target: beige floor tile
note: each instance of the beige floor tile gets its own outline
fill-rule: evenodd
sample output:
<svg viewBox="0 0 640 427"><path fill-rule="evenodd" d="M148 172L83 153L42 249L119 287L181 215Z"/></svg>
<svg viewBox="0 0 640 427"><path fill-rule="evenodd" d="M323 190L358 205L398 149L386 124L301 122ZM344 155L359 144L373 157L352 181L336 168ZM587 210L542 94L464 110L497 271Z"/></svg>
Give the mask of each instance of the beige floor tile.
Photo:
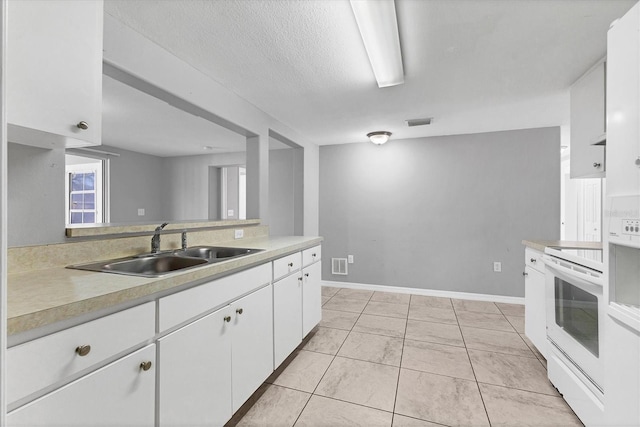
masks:
<svg viewBox="0 0 640 427"><path fill-rule="evenodd" d="M534 354L543 365L546 369L547 365L546 360L544 357L536 347L529 339L524 333L520 333L520 336Z"/></svg>
<svg viewBox="0 0 640 427"><path fill-rule="evenodd" d="M301 427L306 426L311 427L322 426L331 427L354 426L389 427L392 421L392 413L324 397L316 395L312 396L295 425L297 427Z"/></svg>
<svg viewBox="0 0 640 427"><path fill-rule="evenodd" d="M483 350L529 357L536 357L520 337L520 335L514 332L509 332L467 327L461 327L467 349Z"/></svg>
<svg viewBox="0 0 640 427"><path fill-rule="evenodd" d="M427 306L437 308L449 309L453 308L450 298L437 297L431 296L415 295L411 295L411 304Z"/></svg>
<svg viewBox="0 0 640 427"><path fill-rule="evenodd" d="M329 298L335 295L341 288L333 287L322 286L321 292L323 297L329 297Z"/></svg>
<svg viewBox="0 0 640 427"><path fill-rule="evenodd" d="M403 350L401 367L409 369L438 374L475 381L474 373L465 348L419 341L405 340Z"/></svg>
<svg viewBox="0 0 640 427"><path fill-rule="evenodd" d="M336 357L325 374L315 392L318 395L329 397L378 409L389 411L393 410L397 384L399 368L375 363Z"/></svg>
<svg viewBox="0 0 640 427"><path fill-rule="evenodd" d="M385 336L362 333L351 331L338 353L338 356L378 363L395 366L400 366L403 349L403 339Z"/></svg>
<svg viewBox="0 0 640 427"><path fill-rule="evenodd" d="M353 331L402 338L405 334L406 325L407 321L404 319L362 314L353 328Z"/></svg>
<svg viewBox="0 0 640 427"><path fill-rule="evenodd" d="M546 370L539 361L534 358L510 355L469 349L469 354L475 373L478 382L485 383L552 395L557 396L557 391L551 384L547 378L547 374Z"/></svg>
<svg viewBox="0 0 640 427"><path fill-rule="evenodd" d="M519 333L522 334L525 332L525 318L520 316L507 315L505 316L514 329Z"/></svg>
<svg viewBox="0 0 640 427"><path fill-rule="evenodd" d="M457 325L457 319L453 308L441 308L418 304L412 302L409 309L408 319L441 323L452 324Z"/></svg>
<svg viewBox="0 0 640 427"><path fill-rule="evenodd" d="M518 316L525 317L525 309L524 304L518 304L502 303L498 302L494 304L496 304L501 312L506 316Z"/></svg>
<svg viewBox="0 0 640 427"><path fill-rule="evenodd" d="M438 424L397 414L394 414L393 419L392 427L442 427L442 424Z"/></svg>
<svg viewBox="0 0 640 427"><path fill-rule="evenodd" d="M374 292L365 290L353 289L342 288L336 295L346 298L353 299L360 299L368 301L370 299Z"/></svg>
<svg viewBox="0 0 640 427"><path fill-rule="evenodd" d="M512 326L502 314L498 314L466 311L457 311L456 313L458 321L461 327L464 326L468 326L487 329L498 330L510 332L514 332L514 328Z"/></svg>
<svg viewBox="0 0 640 427"><path fill-rule="evenodd" d="M365 314L401 318L407 318L409 304L400 304L374 301L370 301L366 306L363 312Z"/></svg>
<svg viewBox="0 0 640 427"><path fill-rule="evenodd" d="M406 294L387 292L374 292L373 296L372 296L370 301L374 301L391 303L402 304L408 304L410 300L411 294Z"/></svg>
<svg viewBox="0 0 640 427"><path fill-rule="evenodd" d="M318 329L312 338L307 343L304 347L304 350L317 352L326 354L335 355L341 347L349 332L345 330L336 329L332 328L318 327Z"/></svg>
<svg viewBox="0 0 640 427"><path fill-rule="evenodd" d="M339 311L325 309L323 306L322 313L322 319L319 325L322 327L326 327L346 330L350 330L356 322L359 316L359 313L354 313Z"/></svg>
<svg viewBox="0 0 640 427"><path fill-rule="evenodd" d="M333 359L333 356L319 353L301 350L295 357L273 382L273 384L306 392L312 393L320 381Z"/></svg>
<svg viewBox="0 0 640 427"><path fill-rule="evenodd" d="M464 347L464 342L461 335L460 328L456 325L451 325L438 323L417 321L413 320L408 320L405 338L413 340L431 342L443 344L454 345Z"/></svg>
<svg viewBox="0 0 640 427"><path fill-rule="evenodd" d="M479 385L486 408L492 426L549 426L557 427L582 426L582 424L562 398L518 390L484 384Z"/></svg>
<svg viewBox="0 0 640 427"><path fill-rule="evenodd" d="M487 301L464 300L458 299L452 299L453 305L456 311L469 311L487 313L501 314L501 312L498 308L495 303Z"/></svg>
<svg viewBox="0 0 640 427"><path fill-rule="evenodd" d="M296 420L305 406L311 395L307 393L278 386L270 385L262 385L267 389L236 426L245 427L253 426L257 427L270 426L293 426Z"/></svg>
<svg viewBox="0 0 640 427"><path fill-rule="evenodd" d="M367 304L366 300L351 299L338 297L340 296L338 294L330 299L323 307L327 309L339 311L344 311L348 312L361 313L364 309Z"/></svg>
<svg viewBox="0 0 640 427"><path fill-rule="evenodd" d="M427 373L401 369L396 402L395 413L451 426L489 426L489 424L476 382Z"/></svg>

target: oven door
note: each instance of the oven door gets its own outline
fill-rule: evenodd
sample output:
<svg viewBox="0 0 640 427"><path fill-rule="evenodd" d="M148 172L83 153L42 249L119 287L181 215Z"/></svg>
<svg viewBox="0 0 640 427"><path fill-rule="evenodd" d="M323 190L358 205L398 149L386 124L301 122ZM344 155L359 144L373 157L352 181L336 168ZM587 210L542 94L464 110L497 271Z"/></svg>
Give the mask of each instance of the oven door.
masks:
<svg viewBox="0 0 640 427"><path fill-rule="evenodd" d="M603 392L603 367L601 359L602 338L605 316L601 273L586 269L581 266L571 265L565 261L549 257L544 257L547 268L546 279L547 311L547 335L553 347L559 350L567 361L573 365L572 370L577 370L599 390Z"/></svg>

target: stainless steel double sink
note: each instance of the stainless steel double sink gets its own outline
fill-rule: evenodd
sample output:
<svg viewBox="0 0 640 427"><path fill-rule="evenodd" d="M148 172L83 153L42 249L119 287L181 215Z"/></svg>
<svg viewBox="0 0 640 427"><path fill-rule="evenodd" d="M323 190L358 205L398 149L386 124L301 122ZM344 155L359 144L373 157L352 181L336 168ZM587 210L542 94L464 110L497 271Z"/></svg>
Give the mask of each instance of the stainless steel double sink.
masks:
<svg viewBox="0 0 640 427"><path fill-rule="evenodd" d="M161 277L167 274L213 263L220 262L253 254L264 250L262 249L240 248L209 246L196 246L190 248L172 251L167 251L156 253L150 253L105 261L68 266L67 268L154 278Z"/></svg>

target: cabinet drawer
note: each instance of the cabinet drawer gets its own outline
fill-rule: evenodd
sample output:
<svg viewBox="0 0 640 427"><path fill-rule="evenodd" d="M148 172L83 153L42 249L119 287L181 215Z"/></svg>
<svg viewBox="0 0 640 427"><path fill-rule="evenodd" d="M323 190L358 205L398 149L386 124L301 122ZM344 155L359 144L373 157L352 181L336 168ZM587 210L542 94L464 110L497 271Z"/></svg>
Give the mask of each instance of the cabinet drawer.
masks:
<svg viewBox="0 0 640 427"><path fill-rule="evenodd" d="M321 246L319 245L312 248L307 249L302 252L302 266L304 267L309 265L321 259Z"/></svg>
<svg viewBox="0 0 640 427"><path fill-rule="evenodd" d="M544 264L542 260L542 253L533 249L529 248L525 248L525 265L530 267L544 274L545 273Z"/></svg>
<svg viewBox="0 0 640 427"><path fill-rule="evenodd" d="M98 319L19 345L9 348L7 352L7 401L11 403L104 360L138 344L153 338L155 333L155 302L151 302ZM90 351L82 357L77 350L81 346L90 346Z"/></svg>
<svg viewBox="0 0 640 427"><path fill-rule="evenodd" d="M159 333L200 315L205 312L235 299L270 282L272 273L271 264L267 263L244 271L209 282L205 284L159 299Z"/></svg>
<svg viewBox="0 0 640 427"><path fill-rule="evenodd" d="M294 272L299 270L301 266L302 257L300 252L286 256L277 260L273 261L273 281L277 280Z"/></svg>

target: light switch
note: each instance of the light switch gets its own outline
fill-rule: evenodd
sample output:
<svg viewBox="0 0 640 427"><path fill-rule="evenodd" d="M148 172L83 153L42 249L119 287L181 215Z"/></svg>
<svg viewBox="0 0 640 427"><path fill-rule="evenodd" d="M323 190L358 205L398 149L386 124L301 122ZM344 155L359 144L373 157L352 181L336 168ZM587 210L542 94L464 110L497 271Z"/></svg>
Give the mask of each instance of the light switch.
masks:
<svg viewBox="0 0 640 427"><path fill-rule="evenodd" d="M138 216L144 216L145 214L145 210L144 208L140 208L137 210Z"/></svg>

